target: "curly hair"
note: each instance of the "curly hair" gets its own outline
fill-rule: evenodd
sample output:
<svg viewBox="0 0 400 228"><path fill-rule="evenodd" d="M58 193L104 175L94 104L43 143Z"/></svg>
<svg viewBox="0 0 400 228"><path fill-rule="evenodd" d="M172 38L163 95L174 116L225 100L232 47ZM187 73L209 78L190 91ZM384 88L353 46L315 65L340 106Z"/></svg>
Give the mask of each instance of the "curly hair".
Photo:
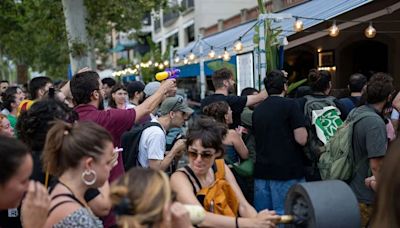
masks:
<svg viewBox="0 0 400 228"><path fill-rule="evenodd" d="M66 105L60 101L53 99L46 99L34 103L30 109L25 112L22 112L18 119L16 127L16 132L20 140L24 142L30 148L35 151L40 151L43 149L47 133L53 123L51 122L58 119L72 122L78 119L78 115L70 108Z"/></svg>
<svg viewBox="0 0 400 228"><path fill-rule="evenodd" d="M11 87L10 87L2 94L3 108L7 109L10 112L12 112L12 103L15 103L16 95L18 92L19 87L15 86Z"/></svg>
<svg viewBox="0 0 400 228"><path fill-rule="evenodd" d="M224 124L228 124L226 122L225 115L228 113L229 109L229 105L227 102L223 101L217 101L219 102L214 102L208 105L203 108L203 113L208 116L213 118L217 121Z"/></svg>
<svg viewBox="0 0 400 228"><path fill-rule="evenodd" d="M393 82L393 78L389 75L385 73L379 72L380 73L376 73L372 76L367 84L366 93L366 99L367 103L371 104L375 104L383 101L394 91Z"/></svg>

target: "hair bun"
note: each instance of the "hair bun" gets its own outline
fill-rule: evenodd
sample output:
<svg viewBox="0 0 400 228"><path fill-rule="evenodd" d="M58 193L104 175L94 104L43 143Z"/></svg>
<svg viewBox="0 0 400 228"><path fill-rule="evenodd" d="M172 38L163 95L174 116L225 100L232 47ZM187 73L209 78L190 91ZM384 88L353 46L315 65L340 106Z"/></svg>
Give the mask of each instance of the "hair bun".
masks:
<svg viewBox="0 0 400 228"><path fill-rule="evenodd" d="M310 82L317 82L321 77L320 72L316 69L312 69L309 71L308 78Z"/></svg>

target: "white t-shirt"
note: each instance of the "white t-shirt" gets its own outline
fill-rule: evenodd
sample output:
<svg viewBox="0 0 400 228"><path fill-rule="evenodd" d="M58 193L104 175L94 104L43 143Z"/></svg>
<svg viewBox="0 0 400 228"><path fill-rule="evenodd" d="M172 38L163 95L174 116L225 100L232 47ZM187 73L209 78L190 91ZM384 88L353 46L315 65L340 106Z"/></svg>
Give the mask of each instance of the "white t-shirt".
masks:
<svg viewBox="0 0 400 228"><path fill-rule="evenodd" d="M149 127L142 132L141 138L139 144L139 148L138 161L142 167L149 167L148 159L155 160L163 160L165 152L166 146L166 132L158 126ZM151 122L155 122L159 123L157 119L152 119Z"/></svg>

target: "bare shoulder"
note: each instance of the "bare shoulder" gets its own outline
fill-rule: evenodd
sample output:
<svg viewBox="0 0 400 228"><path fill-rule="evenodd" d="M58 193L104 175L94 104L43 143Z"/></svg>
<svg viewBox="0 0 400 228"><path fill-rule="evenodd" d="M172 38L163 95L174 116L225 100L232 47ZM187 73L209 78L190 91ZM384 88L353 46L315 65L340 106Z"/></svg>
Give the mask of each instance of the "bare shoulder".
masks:
<svg viewBox="0 0 400 228"><path fill-rule="evenodd" d="M52 199L50 203L50 210L48 218L46 222L46 226L44 227L52 227L53 225L58 223L68 216L72 214L76 211L83 207L77 202L75 200L68 196L60 196L66 194L70 194L70 192L66 191L65 192L65 188L60 186L56 186L52 192L50 196Z"/></svg>
<svg viewBox="0 0 400 228"><path fill-rule="evenodd" d="M179 185L183 183L188 182L188 177L182 172L185 172L183 168L181 168L172 174L170 178L171 186L173 189L175 185Z"/></svg>

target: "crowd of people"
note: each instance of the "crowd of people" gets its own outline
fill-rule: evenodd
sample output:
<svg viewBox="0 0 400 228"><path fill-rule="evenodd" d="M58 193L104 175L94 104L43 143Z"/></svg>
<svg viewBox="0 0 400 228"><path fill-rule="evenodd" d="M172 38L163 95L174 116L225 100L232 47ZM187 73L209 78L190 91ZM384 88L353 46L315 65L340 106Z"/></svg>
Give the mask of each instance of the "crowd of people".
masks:
<svg viewBox="0 0 400 228"><path fill-rule="evenodd" d="M277 227L285 213L285 198L290 188L298 183L324 180L318 159L334 135L358 116L351 134L353 170L349 178L345 180L357 198L363 227L400 227L398 190L400 186L398 165L400 144L397 136L400 106L400 93L396 94L391 76L385 73L376 73L369 78L357 73L349 77L349 96L339 98L331 96L332 85L330 72L311 69L308 76L308 83L287 94L288 80L284 71L272 70L263 80L263 91L245 87L240 96L233 95L236 87L233 73L224 67L211 75L215 92L201 101L201 109L198 113L190 107L182 96L177 95L176 78L145 84L137 80L124 85L111 78L100 79L97 72L86 68L77 72L70 80L55 86L50 78L42 76L31 79L28 92L5 81L0 81L1 103L0 128L0 227L177 227ZM195 213L186 205L194 205L202 209Z"/></svg>

